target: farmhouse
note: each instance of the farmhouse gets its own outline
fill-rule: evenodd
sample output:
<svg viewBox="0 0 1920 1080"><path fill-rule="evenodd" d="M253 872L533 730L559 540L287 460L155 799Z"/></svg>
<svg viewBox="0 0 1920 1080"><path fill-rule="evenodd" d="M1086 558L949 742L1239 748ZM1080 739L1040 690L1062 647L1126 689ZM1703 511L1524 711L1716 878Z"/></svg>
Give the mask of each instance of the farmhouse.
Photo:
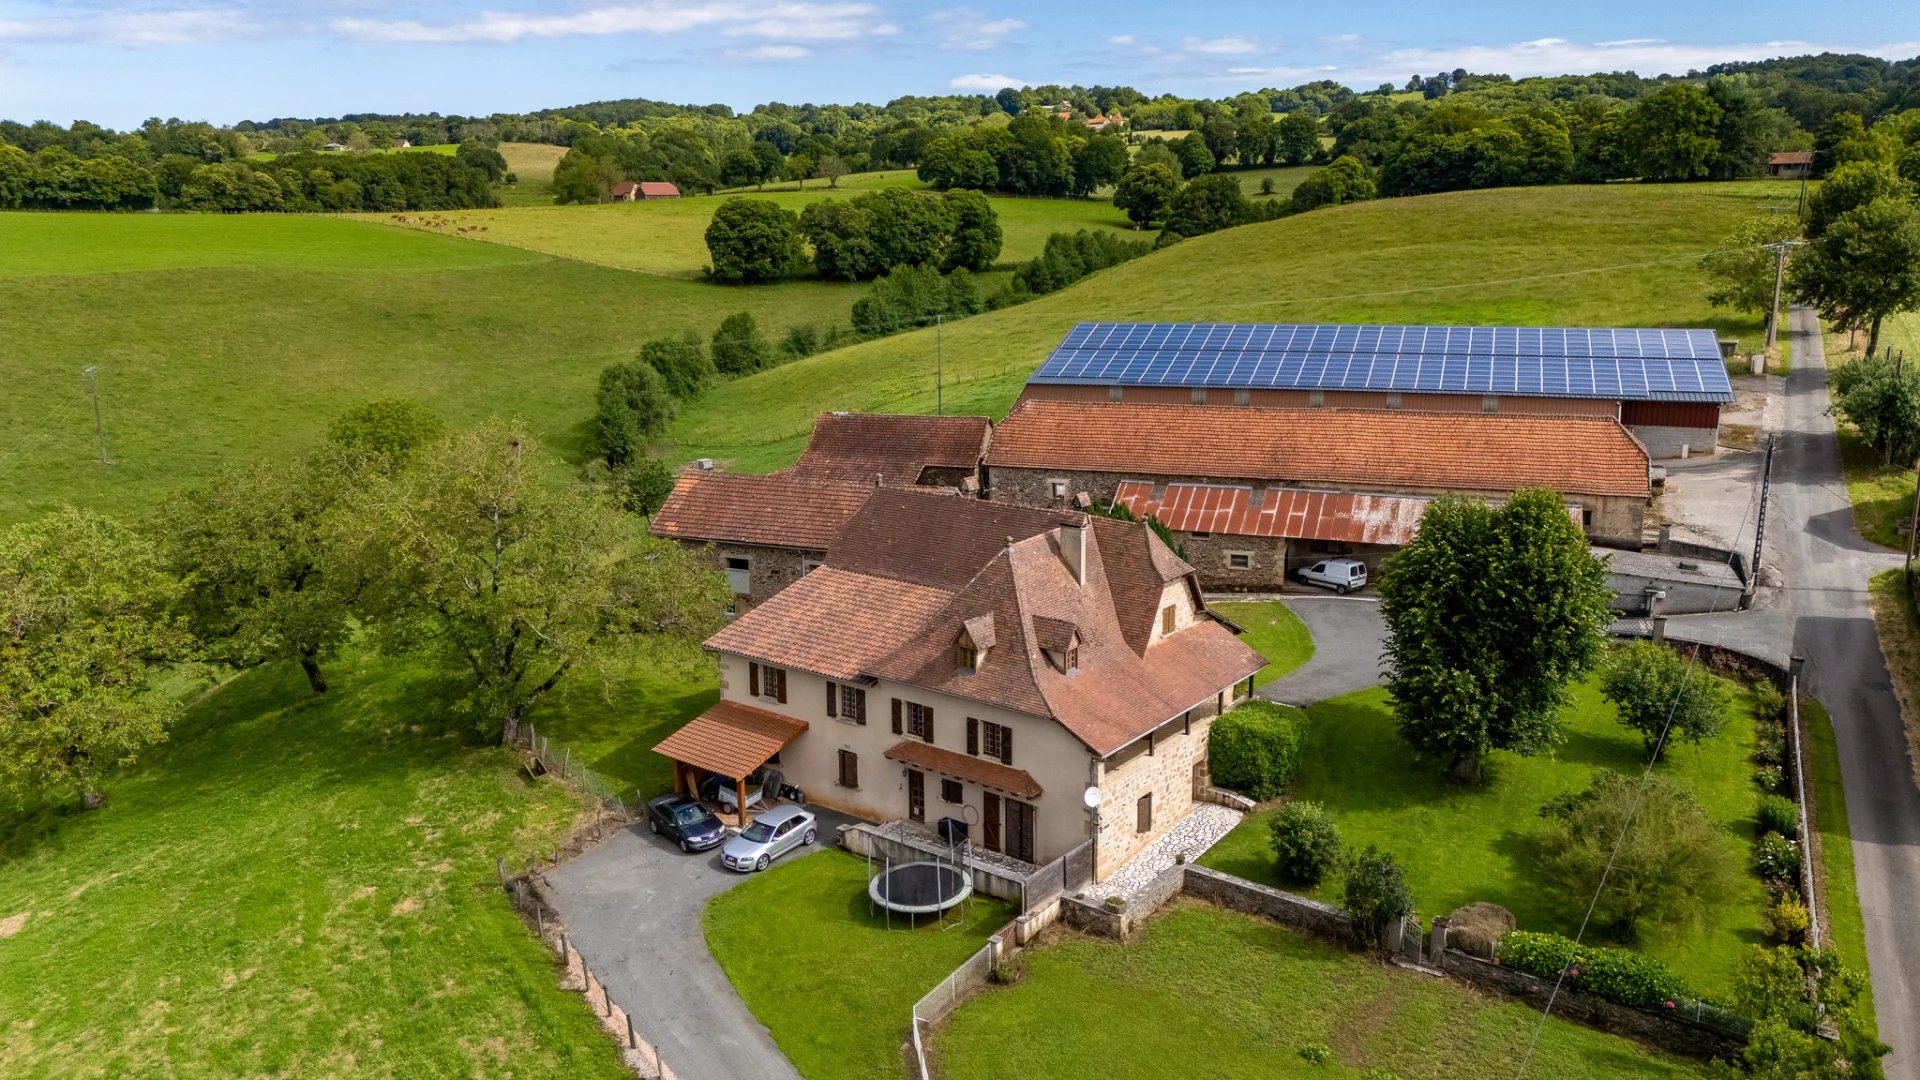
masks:
<svg viewBox="0 0 1920 1080"><path fill-rule="evenodd" d="M1655 459L1713 452L1717 444L1720 406L1734 399L1719 343L1712 331L1498 327L1081 323L1032 375L1021 399L1312 409L1319 408L1615 419L1632 431Z"/></svg>
<svg viewBox="0 0 1920 1080"><path fill-rule="evenodd" d="M1804 179L1810 177L1812 169L1813 151L1789 151L1769 154L1768 171L1770 177L1792 179Z"/></svg>
<svg viewBox="0 0 1920 1080"><path fill-rule="evenodd" d="M1195 572L1141 525L905 489L877 489L834 542L826 562L708 639L721 664L722 700L655 748L675 762L676 787L688 791L716 774L746 797L744 777L764 766L816 803L874 821L905 820L930 826L947 817L966 824L976 845L1028 863L1048 862L1093 836L1095 877L1104 877L1187 812L1206 775L1206 746L1212 718L1243 696L1264 661L1206 608ZM1100 792L1097 814L1082 804L1089 785Z"/></svg>
<svg viewBox="0 0 1920 1080"><path fill-rule="evenodd" d="M390 144L390 148L395 149L407 149L412 148L412 144L408 138L396 138Z"/></svg>
<svg viewBox="0 0 1920 1080"><path fill-rule="evenodd" d="M639 189L639 185L631 181L623 181L613 185L610 195L610 200L614 202L632 202L637 200Z"/></svg>
<svg viewBox="0 0 1920 1080"><path fill-rule="evenodd" d="M1500 500L1519 488L1548 487L1564 495L1587 533L1600 543L1638 547L1651 486L1645 449L1615 418L1392 411L1342 408L1296 409L1088 402L1031 398L1019 403L996 429L985 467L991 499L1032 506L1124 504L1137 516L1153 515L1179 535L1182 548L1208 588L1267 588L1279 585L1303 564L1336 553L1372 562L1411 538L1428 500L1450 491Z"/></svg>
<svg viewBox="0 0 1920 1080"><path fill-rule="evenodd" d="M991 435L991 423L983 417L966 417L829 412L816 418L807 449L795 465L779 474L811 480L829 480L895 486L929 486L978 491L980 463Z"/></svg>
<svg viewBox="0 0 1920 1080"><path fill-rule="evenodd" d="M743 612L773 596L810 570L823 564L832 540L875 491L873 485L730 473L695 466L682 471L667 499L653 517L649 529L654 535L712 547L717 566L726 573L734 598L734 611Z"/></svg>

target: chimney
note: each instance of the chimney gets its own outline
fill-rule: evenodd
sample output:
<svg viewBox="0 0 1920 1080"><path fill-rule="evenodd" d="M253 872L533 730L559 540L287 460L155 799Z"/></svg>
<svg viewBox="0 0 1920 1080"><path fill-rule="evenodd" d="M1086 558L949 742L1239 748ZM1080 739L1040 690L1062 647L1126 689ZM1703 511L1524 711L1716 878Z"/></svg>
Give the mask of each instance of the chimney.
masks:
<svg viewBox="0 0 1920 1080"><path fill-rule="evenodd" d="M1084 586L1086 582L1086 540L1087 520L1083 514L1077 521L1062 525L1059 532L1062 559L1078 585Z"/></svg>

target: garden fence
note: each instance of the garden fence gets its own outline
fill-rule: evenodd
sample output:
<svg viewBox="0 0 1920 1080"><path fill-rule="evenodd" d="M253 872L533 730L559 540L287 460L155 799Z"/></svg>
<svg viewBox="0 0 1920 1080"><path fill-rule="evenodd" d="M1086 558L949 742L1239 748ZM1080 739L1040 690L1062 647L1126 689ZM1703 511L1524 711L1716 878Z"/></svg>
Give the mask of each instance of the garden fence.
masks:
<svg viewBox="0 0 1920 1080"><path fill-rule="evenodd" d="M989 941L914 1005L911 1020L913 1049L920 1080L931 1080L923 1043L922 1025L936 1023L952 1012L966 995L986 985L992 971L995 942Z"/></svg>
<svg viewBox="0 0 1920 1080"><path fill-rule="evenodd" d="M1088 839L1055 860L1041 867L1024 880L1022 896L1022 914L1027 914L1045 905L1061 895L1085 888L1092 880L1092 841Z"/></svg>
<svg viewBox="0 0 1920 1080"><path fill-rule="evenodd" d="M630 790L582 765L567 747L539 734L534 724L528 723L522 726L521 735L515 744L530 751L542 771L554 773L572 783L624 817L631 813L628 796L632 794Z"/></svg>
<svg viewBox="0 0 1920 1080"><path fill-rule="evenodd" d="M1790 676L1787 687L1789 748L1793 758L1792 774L1795 787L1795 800L1798 810L1798 827L1801 853L1802 891L1809 917L1808 940L1817 946L1821 942L1819 901L1814 864L1815 839L1809 819L1806 786L1806 757L1803 746L1798 703L1798 672Z"/></svg>

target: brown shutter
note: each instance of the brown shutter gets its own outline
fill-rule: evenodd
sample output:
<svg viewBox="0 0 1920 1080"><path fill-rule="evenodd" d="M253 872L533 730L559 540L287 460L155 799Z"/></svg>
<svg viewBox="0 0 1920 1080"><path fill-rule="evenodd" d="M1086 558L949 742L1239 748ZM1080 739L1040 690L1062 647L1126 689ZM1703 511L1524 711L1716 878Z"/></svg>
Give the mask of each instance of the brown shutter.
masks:
<svg viewBox="0 0 1920 1080"><path fill-rule="evenodd" d="M856 754L848 751L847 758L849 781L848 787L858 788L859 784L858 773L858 758Z"/></svg>
<svg viewBox="0 0 1920 1080"><path fill-rule="evenodd" d="M865 705L866 699L864 690L857 690L853 702L853 715L856 723L861 726L865 726L867 722Z"/></svg>
<svg viewBox="0 0 1920 1080"><path fill-rule="evenodd" d="M775 681L775 696L777 701L783 704L787 702L786 679L786 670L779 668L769 669Z"/></svg>
<svg viewBox="0 0 1920 1080"><path fill-rule="evenodd" d="M967 717L966 750L968 754L976 756L979 752L979 722L977 718Z"/></svg>
<svg viewBox="0 0 1920 1080"><path fill-rule="evenodd" d="M758 663L749 663L749 682L750 696L758 697L760 693L760 682L759 677L760 671Z"/></svg>
<svg viewBox="0 0 1920 1080"><path fill-rule="evenodd" d="M825 685L826 689L826 715L830 718L835 718L837 714L837 686L829 680Z"/></svg>
<svg viewBox="0 0 1920 1080"><path fill-rule="evenodd" d="M1011 764L1012 758L1012 741L1013 729L1009 726L1003 726L1001 738L1001 759L1004 764Z"/></svg>
<svg viewBox="0 0 1920 1080"><path fill-rule="evenodd" d="M923 711L924 719L924 741L928 743L934 742L934 710L930 707L924 707Z"/></svg>
<svg viewBox="0 0 1920 1080"><path fill-rule="evenodd" d="M902 716L902 702L895 697L892 701L892 733L897 735L902 733L903 729Z"/></svg>

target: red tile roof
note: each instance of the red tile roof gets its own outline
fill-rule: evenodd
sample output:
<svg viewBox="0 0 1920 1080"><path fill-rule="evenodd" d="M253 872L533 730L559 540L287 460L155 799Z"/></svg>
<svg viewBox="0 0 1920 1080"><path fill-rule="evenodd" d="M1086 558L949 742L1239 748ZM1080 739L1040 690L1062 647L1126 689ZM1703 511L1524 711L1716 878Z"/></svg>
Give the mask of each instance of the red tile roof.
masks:
<svg viewBox="0 0 1920 1080"><path fill-rule="evenodd" d="M1080 513L1019 507L950 494L908 489L869 489L871 494L828 549L827 565L863 574L900 580L954 591L966 586L1011 540L1028 538L1086 516Z"/></svg>
<svg viewBox="0 0 1920 1080"><path fill-rule="evenodd" d="M1403 545L1411 541L1430 499L1420 497L1358 494L1267 487L1257 492L1252 487L1204 484L1165 484L1157 496L1152 481L1126 481L1119 485L1115 497L1137 517L1152 516L1175 531L1372 544Z"/></svg>
<svg viewBox="0 0 1920 1080"><path fill-rule="evenodd" d="M1794 151L1790 152L1776 152L1769 155L1769 164L1811 164L1814 156L1812 151Z"/></svg>
<svg viewBox="0 0 1920 1080"><path fill-rule="evenodd" d="M925 621L948 605L952 594L942 590L822 567L815 569L720 630L705 642L711 649L817 673L832 679L851 680L861 675L869 658L898 648L919 632Z"/></svg>
<svg viewBox="0 0 1920 1080"><path fill-rule="evenodd" d="M638 185L640 194L644 198L672 198L679 197L680 191L674 184L666 182L642 182Z"/></svg>
<svg viewBox="0 0 1920 1080"><path fill-rule="evenodd" d="M1538 486L1570 494L1646 497L1650 492L1647 451L1615 420L1454 413L1444 414L1334 409L1276 409L1023 400L996 429L986 462L990 466L1204 478L1265 479L1300 485L1502 493Z"/></svg>
<svg viewBox="0 0 1920 1080"><path fill-rule="evenodd" d="M611 194L616 197L626 196L635 193L638 189L638 185L630 181L622 181L614 185Z"/></svg>
<svg viewBox="0 0 1920 1080"><path fill-rule="evenodd" d="M649 529L654 535L692 541L730 542L825 552L842 527L875 491L871 486L810 481L790 477L753 475L689 468L680 473L673 490L653 518Z"/></svg>
<svg viewBox="0 0 1920 1080"><path fill-rule="evenodd" d="M657 744L653 750L671 758L723 776L742 779L809 728L808 722L732 701L722 700Z"/></svg>
<svg viewBox="0 0 1920 1080"><path fill-rule="evenodd" d="M1028 772L994 761L940 748L924 742L906 739L885 751L886 758L940 774L994 789L1028 800L1038 798L1043 792L1037 781Z"/></svg>
<svg viewBox="0 0 1920 1080"><path fill-rule="evenodd" d="M822 414L816 419L806 452L786 474L805 478L903 486L918 484L926 468L974 470L985 451L992 425L983 417L893 415L839 412Z"/></svg>

